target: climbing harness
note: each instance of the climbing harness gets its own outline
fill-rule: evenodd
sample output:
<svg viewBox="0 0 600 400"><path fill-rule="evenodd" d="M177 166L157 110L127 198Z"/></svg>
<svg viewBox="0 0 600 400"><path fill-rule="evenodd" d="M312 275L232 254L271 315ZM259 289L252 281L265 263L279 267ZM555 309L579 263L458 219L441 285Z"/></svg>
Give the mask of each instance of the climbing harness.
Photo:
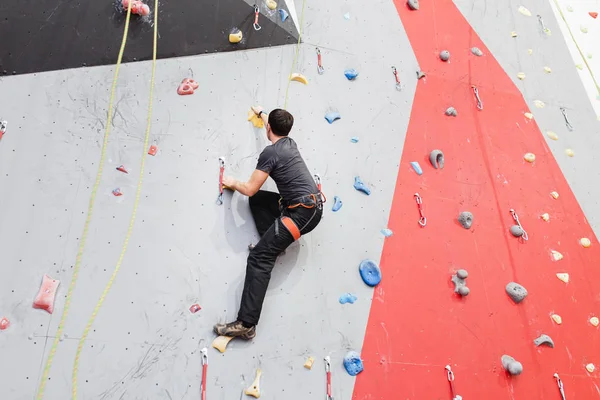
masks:
<svg viewBox="0 0 600 400"><path fill-rule="evenodd" d="M418 209L420 218L418 222L421 227L425 227L427 222L427 220L423 212L423 208L422 203L423 205L422 199L419 194L420 193L415 193L414 196Z"/></svg>
<svg viewBox="0 0 600 400"><path fill-rule="evenodd" d="M545 25L541 15L538 14L537 17L540 24L544 33L549 34L547 33L551 31L545 26Z"/></svg>
<svg viewBox="0 0 600 400"><path fill-rule="evenodd" d="M573 126L571 125L569 120L568 117L567 113L566 108L562 107L560 107L561 112L565 120L566 125L570 132L571 131L573 130Z"/></svg>
<svg viewBox="0 0 600 400"><path fill-rule="evenodd" d="M317 46L316 49L318 63L317 70L318 70L318 74L322 75L324 73L324 69L322 65L322 58L320 49Z"/></svg>
<svg viewBox="0 0 600 400"><path fill-rule="evenodd" d="M477 103L477 107L479 110L483 110L483 104L479 96L478 88L474 85L472 87Z"/></svg>
<svg viewBox="0 0 600 400"><path fill-rule="evenodd" d="M562 400L566 400L566 397L564 391L564 387L562 381L557 373L555 373L554 376L556 378L558 387L562 398Z"/></svg>
<svg viewBox="0 0 600 400"><path fill-rule="evenodd" d="M216 202L218 206L223 204L223 181L225 165L225 158L223 157L219 157L220 172L219 173L219 194Z"/></svg>
<svg viewBox="0 0 600 400"><path fill-rule="evenodd" d="M202 361L202 371L201 392L201 400L206 400L206 386L207 376L208 360L207 349L206 347L201 350Z"/></svg>
<svg viewBox="0 0 600 400"><path fill-rule="evenodd" d="M519 220L519 218L517 214L514 209L510 209L510 212L514 220L521 229L523 233L521 237L526 241L528 240L528 236L527 233L522 226Z"/></svg>
<svg viewBox="0 0 600 400"><path fill-rule="evenodd" d="M262 28L261 27L258 23L259 15L259 8L255 3L254 8L255 17L254 21L253 26L256 31L258 31Z"/></svg>
<svg viewBox="0 0 600 400"><path fill-rule="evenodd" d="M456 394L456 392L454 384L454 375L452 370L451 369L450 365L446 365L445 369L447 372L447 378L449 382L452 396L452 400L462 400L461 396Z"/></svg>
<svg viewBox="0 0 600 400"><path fill-rule="evenodd" d="M331 386L331 370L330 357L328 356L324 358L325 363L326 379L327 383L326 390L326 400L333 400Z"/></svg>
<svg viewBox="0 0 600 400"><path fill-rule="evenodd" d="M400 80L398 74L397 70L393 65L392 67L393 75L394 75L396 83L396 88L399 92L402 89Z"/></svg>

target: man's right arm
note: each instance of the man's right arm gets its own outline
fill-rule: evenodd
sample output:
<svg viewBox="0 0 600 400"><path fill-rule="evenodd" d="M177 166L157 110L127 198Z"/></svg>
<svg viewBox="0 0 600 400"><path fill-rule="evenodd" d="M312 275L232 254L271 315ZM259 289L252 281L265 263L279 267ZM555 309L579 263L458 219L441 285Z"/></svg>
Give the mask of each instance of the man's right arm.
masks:
<svg viewBox="0 0 600 400"><path fill-rule="evenodd" d="M263 121L265 129L267 130L268 120L268 114L264 112L262 107L260 106L253 106L251 107L255 114L256 114L261 117L261 118Z"/></svg>

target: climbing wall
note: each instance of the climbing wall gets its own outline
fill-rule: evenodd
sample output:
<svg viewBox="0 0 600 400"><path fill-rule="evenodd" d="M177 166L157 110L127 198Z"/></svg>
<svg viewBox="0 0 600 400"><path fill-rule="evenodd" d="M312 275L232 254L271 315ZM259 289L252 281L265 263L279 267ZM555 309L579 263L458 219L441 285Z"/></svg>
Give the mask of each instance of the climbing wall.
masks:
<svg viewBox="0 0 600 400"><path fill-rule="evenodd" d="M9 121L0 145L0 312L11 323L0 335L1 367L4 399L198 399L202 379L201 348L208 348L207 399L239 399L260 367L262 399L302 399L325 396L324 356L332 360L332 394L335 399L395 399L452 398L445 365L454 371L456 392L466 398L561 398L553 373L560 374L568 400L600 397L598 372L588 372L589 364L598 364L598 330L589 321L600 314L598 277L600 213L598 209L600 170L594 158L600 148L597 117L549 1L524 1L531 17L518 12L519 5L440 0L423 3L413 12L401 1L368 6L335 0L321 3L280 1L290 16L285 24L260 3L262 31L253 31L253 4L239 0L234 8L219 1L205 18L159 8L159 36L150 131L146 139L152 60L152 46L153 19L132 19L132 30L111 103L113 76L125 19L108 3L93 12L112 30L99 40L104 50L84 67L76 57L49 66L31 58L14 75L0 78L0 120ZM247 245L258 238L244 196L225 192L223 205L216 205L220 156L226 157L226 174L247 179L267 138L245 119L251 104L286 108L295 115L294 136L311 171L321 175L328 202L320 227L293 245L276 263L256 338L250 342L232 341L223 355L211 347L213 323L235 319L243 284ZM60 281L52 314L32 306L45 274ZM379 262L384 279L374 290L361 281L357 265L366 258ZM365 369L355 379L344 370L343 357L351 350L361 353ZM179 25L200 33L175 50L166 44ZM470 295L460 298L450 279L458 269L467 269ZM526 287L529 295L517 305L504 292L511 280ZM522 363L523 374L509 377L499 359L506 353ZM190 96L178 96L176 89L184 77L198 80L199 88ZM529 238L528 242L510 236L513 208ZM428 161L433 148L444 151L445 168L435 170ZM226 40L233 26L241 29L248 40L237 47ZM456 220L462 210L473 213L473 226L465 230ZM536 347L532 341L543 333L553 338L554 348ZM49 12L57 30L75 17ZM372 190L370 197L352 188L356 175ZM307 76L308 85L287 81L291 71ZM93 23L77 25L76 32L92 35ZM354 68L360 73L353 82L344 78L344 70ZM427 226L419 226L418 191ZM342 118L330 124L322 116L337 111ZM320 48L324 75L318 75L316 47ZM339 212L331 211L334 195L344 202ZM338 301L347 292L357 297L353 304ZM302 367L309 355L316 359L312 371ZM402 90L397 90L391 67L396 67ZM558 280L556 273L569 273L569 283ZM78 257L88 216L86 244ZM477 88L483 109L478 110L473 85ZM526 152L536 155L533 164L523 160ZM438 57L444 49L451 53L446 63ZM580 238L590 238L590 248L580 246ZM557 325L550 315L561 315L563 324ZM456 108L456 116L444 115L448 107ZM147 155L150 144L156 146L156 155ZM0 59L10 75L7 55ZM388 239L381 231L386 227L394 233ZM115 111L109 122L107 108Z"/></svg>

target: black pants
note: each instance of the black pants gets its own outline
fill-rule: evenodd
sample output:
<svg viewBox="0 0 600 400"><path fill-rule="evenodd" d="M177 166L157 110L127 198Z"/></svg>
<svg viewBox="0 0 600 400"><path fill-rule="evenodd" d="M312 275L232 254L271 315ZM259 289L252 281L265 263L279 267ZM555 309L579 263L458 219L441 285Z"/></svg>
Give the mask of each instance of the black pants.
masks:
<svg viewBox="0 0 600 400"><path fill-rule="evenodd" d="M292 209L286 208L280 211L279 204L280 194L261 190L249 199L250 208L259 234L261 239L250 252L247 261L246 275L239 313L238 320L248 324L256 325L259 320L263 303L272 272L277 258L286 248L294 242L294 238L281 221L281 216L286 216L292 219L302 234L310 233L320 222L322 214L322 204L317 204L311 201L305 203L314 206L313 208L297 207Z"/></svg>

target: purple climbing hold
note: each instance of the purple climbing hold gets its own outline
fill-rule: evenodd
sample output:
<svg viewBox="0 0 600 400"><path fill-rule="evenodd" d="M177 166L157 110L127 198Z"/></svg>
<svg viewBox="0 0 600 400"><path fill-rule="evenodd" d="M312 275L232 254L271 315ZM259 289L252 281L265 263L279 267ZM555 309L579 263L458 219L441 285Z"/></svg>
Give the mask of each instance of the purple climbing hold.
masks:
<svg viewBox="0 0 600 400"><path fill-rule="evenodd" d="M371 190L364 184L360 178L361 177L356 176L355 178L354 187L356 190L365 193L366 195L370 195L371 194Z"/></svg>
<svg viewBox="0 0 600 400"><path fill-rule="evenodd" d="M379 267L374 261L370 260L363 260L359 266L359 271L364 282L369 286L373 287L380 283L382 278L381 271Z"/></svg>
<svg viewBox="0 0 600 400"><path fill-rule="evenodd" d="M354 295L350 293L346 293L342 295L341 295L339 299L339 303L341 304L345 304L348 303L353 304L357 299L358 298Z"/></svg>
<svg viewBox="0 0 600 400"><path fill-rule="evenodd" d="M334 203L332 207L332 211L335 212L336 212L342 207L343 203L339 197L338 196L334 196Z"/></svg>
<svg viewBox="0 0 600 400"><path fill-rule="evenodd" d="M359 354L354 351L350 351L345 355L343 363L345 368L349 375L353 376L357 375L364 370L364 366Z"/></svg>

